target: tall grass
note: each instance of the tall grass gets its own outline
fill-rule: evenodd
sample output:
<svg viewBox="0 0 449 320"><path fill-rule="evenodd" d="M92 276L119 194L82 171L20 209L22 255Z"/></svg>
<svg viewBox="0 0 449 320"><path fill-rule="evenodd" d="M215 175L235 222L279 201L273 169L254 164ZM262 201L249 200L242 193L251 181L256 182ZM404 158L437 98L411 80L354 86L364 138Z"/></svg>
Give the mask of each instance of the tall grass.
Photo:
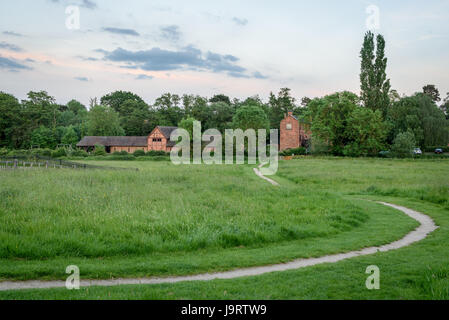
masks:
<svg viewBox="0 0 449 320"><path fill-rule="evenodd" d="M368 216L356 205L338 196L327 193L318 194L305 190L299 191L293 187L274 188L256 177L247 166L174 166L170 163L147 162L135 163L122 162L117 165L140 167L140 172L120 171L32 170L21 172L2 172L0 182L0 258L46 259L56 257L97 257L137 255L195 250L209 248L227 248L245 246L261 246L265 244L292 240L323 237L350 230L365 222Z"/></svg>

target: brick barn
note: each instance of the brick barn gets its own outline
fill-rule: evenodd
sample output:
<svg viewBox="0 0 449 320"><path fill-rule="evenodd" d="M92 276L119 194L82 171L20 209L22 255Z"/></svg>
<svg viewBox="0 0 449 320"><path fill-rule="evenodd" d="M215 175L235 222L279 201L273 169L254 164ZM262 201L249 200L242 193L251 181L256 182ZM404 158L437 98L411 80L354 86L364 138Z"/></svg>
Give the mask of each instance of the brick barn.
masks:
<svg viewBox="0 0 449 320"><path fill-rule="evenodd" d="M288 112L285 117L281 122L280 127L280 152L289 149L298 148L302 146L306 146L311 137L310 129L308 125L300 123L298 119L293 115L293 112Z"/></svg>
<svg viewBox="0 0 449 320"><path fill-rule="evenodd" d="M106 136L85 136L76 146L83 149L86 151L93 151L96 145L101 145L105 147L107 153L111 153L124 151L129 153L133 153L138 150L142 150L146 152L151 151L159 151L170 152L175 145L175 142L170 140L170 136L173 131L177 129L177 127L158 126L147 136L122 137Z"/></svg>

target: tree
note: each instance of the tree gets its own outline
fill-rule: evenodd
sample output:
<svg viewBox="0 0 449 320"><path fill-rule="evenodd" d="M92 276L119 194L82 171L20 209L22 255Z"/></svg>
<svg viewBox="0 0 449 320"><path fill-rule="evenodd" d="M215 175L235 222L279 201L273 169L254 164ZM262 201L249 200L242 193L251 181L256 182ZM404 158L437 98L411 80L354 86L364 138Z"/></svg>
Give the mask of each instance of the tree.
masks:
<svg viewBox="0 0 449 320"><path fill-rule="evenodd" d="M440 101L441 101L439 90L437 89L435 85L432 85L430 84L423 87L423 93L431 98L432 101L436 103Z"/></svg>
<svg viewBox="0 0 449 320"><path fill-rule="evenodd" d="M71 126L67 128L66 132L62 138L61 141L61 143L67 145L71 145L73 148L79 142L79 138L73 126Z"/></svg>
<svg viewBox="0 0 449 320"><path fill-rule="evenodd" d="M416 143L415 138L413 132L409 131L405 131L407 132L402 132L397 135L392 146L392 151L395 156L401 157L405 157L410 156L413 150L416 146Z"/></svg>
<svg viewBox="0 0 449 320"><path fill-rule="evenodd" d="M31 137L31 145L33 146L37 146L40 148L47 148L51 149L55 148L55 147L57 143L54 133L51 129L42 126L32 131Z"/></svg>
<svg viewBox="0 0 449 320"><path fill-rule="evenodd" d="M446 115L446 119L449 119L449 93L448 91L447 96L444 100L443 103L440 107L440 108L444 113Z"/></svg>
<svg viewBox="0 0 449 320"><path fill-rule="evenodd" d="M23 137L21 128L24 124L24 120L21 114L21 107L19 101L12 95L6 93L0 92L0 147L5 147L16 148L20 147L23 141Z"/></svg>
<svg viewBox="0 0 449 320"><path fill-rule="evenodd" d="M391 86L389 80L386 75L387 59L385 56L385 38L381 35L377 35L377 47L374 43L374 34L370 31L365 34L364 42L360 53L361 61L361 71L360 75L361 87L361 99L366 107L374 111L380 110L385 118L390 104L389 95Z"/></svg>
<svg viewBox="0 0 449 320"><path fill-rule="evenodd" d="M110 107L117 112L122 116L126 115L126 110L123 110L122 108L125 102L129 100L136 101L134 102L144 103L143 99L137 95L131 92L121 91L116 91L114 92L106 95L102 97L100 101L102 105L108 106Z"/></svg>
<svg viewBox="0 0 449 320"><path fill-rule="evenodd" d="M279 129L281 121L289 111L295 111L296 107L295 103L295 99L291 95L291 89L287 88L281 88L277 96L270 92L269 105L269 109L267 110L270 122L271 128Z"/></svg>
<svg viewBox="0 0 449 320"><path fill-rule="evenodd" d="M89 113L88 124L88 135L93 136L122 136L126 134L120 124L119 114L110 107L106 106L98 105L92 108Z"/></svg>
<svg viewBox="0 0 449 320"><path fill-rule="evenodd" d="M225 104L231 105L231 102L229 97L223 94L217 94L219 95L215 95L208 101L212 103L220 102L227 103Z"/></svg>
<svg viewBox="0 0 449 320"><path fill-rule="evenodd" d="M343 155L345 146L353 142L350 135L348 135L348 122L354 110L359 107L359 98L354 94L346 91L326 96L323 98L315 99L310 102L306 116L311 119L311 130L318 140L327 142L330 147L331 152L335 155Z"/></svg>
<svg viewBox="0 0 449 320"><path fill-rule="evenodd" d="M362 156L377 155L382 150L387 134L387 127L383 121L381 112L378 110L374 112L370 109L362 107L356 107L351 114L348 120L346 129L347 137L351 142L345 146L343 153L348 156Z"/></svg>
<svg viewBox="0 0 449 320"><path fill-rule="evenodd" d="M242 129L244 132L248 129L253 129L257 132L258 129L265 129L269 130L270 124L267 116L263 109L257 106L251 105L243 106L239 108L233 118L233 127L236 129Z"/></svg>
<svg viewBox="0 0 449 320"><path fill-rule="evenodd" d="M388 119L392 127L389 136L389 141L393 142L394 139L399 133L409 131L413 133L417 145L424 147L439 145L446 145L448 141L448 130L449 124L443 112L432 100L428 95L422 93L418 93L410 97L404 97L392 104L388 115Z"/></svg>
<svg viewBox="0 0 449 320"><path fill-rule="evenodd" d="M76 115L87 111L86 107L84 105L74 99L67 103L67 106L68 110L72 112Z"/></svg>
<svg viewBox="0 0 449 320"><path fill-rule="evenodd" d="M223 133L227 129L231 128L232 126L233 117L235 113L234 108L230 105L223 102L217 102L211 104L209 108L211 112L210 113L208 121L205 124L204 128L207 129L213 128L218 130Z"/></svg>

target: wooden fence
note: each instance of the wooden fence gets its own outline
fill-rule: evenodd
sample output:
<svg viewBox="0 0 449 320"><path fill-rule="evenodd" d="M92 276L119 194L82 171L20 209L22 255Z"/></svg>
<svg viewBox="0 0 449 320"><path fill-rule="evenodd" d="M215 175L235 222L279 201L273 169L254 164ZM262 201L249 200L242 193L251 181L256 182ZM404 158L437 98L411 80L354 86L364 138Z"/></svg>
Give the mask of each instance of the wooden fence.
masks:
<svg viewBox="0 0 449 320"><path fill-rule="evenodd" d="M91 165L56 159L34 155L36 156L26 157L27 156L20 157L0 158L0 170L17 170L40 169L95 169L124 170L128 170L139 171L135 168L123 168L100 166Z"/></svg>

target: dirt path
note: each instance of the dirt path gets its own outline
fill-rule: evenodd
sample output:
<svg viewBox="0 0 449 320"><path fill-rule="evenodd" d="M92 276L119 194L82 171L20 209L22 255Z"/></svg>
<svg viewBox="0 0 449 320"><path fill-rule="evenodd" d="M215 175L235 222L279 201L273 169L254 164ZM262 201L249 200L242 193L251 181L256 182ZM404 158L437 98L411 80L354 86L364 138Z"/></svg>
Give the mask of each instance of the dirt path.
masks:
<svg viewBox="0 0 449 320"><path fill-rule="evenodd" d="M96 286L110 286L125 285L148 284L176 283L186 281L208 281L218 279L232 279L249 276L255 276L273 272L277 272L298 269L325 263L333 263L355 257L369 255L379 252L384 252L405 247L424 239L432 232L439 228L430 217L424 214L404 207L382 202L379 203L396 209L419 222L420 226L415 230L406 235L404 238L386 245L375 247L371 247L345 253L329 255L317 258L299 259L286 263L265 266L240 269L216 273L210 273L186 276L159 278L123 279L105 280L87 280L81 281L81 287ZM27 289L37 289L65 287L65 281L23 281L11 282L0 282L0 291ZM257 175L275 185L279 185L274 181L263 176L258 169L254 169Z"/></svg>

